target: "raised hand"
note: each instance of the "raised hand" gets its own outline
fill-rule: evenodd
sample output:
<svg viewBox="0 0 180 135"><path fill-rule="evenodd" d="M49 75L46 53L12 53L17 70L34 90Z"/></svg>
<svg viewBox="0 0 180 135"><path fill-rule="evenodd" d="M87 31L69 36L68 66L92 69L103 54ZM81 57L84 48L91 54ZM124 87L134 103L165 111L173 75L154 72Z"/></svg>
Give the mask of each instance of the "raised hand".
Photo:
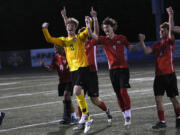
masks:
<svg viewBox="0 0 180 135"><path fill-rule="evenodd" d="M92 6L91 8L90 15L93 17L97 17L97 13L93 8Z"/></svg>
<svg viewBox="0 0 180 135"><path fill-rule="evenodd" d="M42 28L48 28L49 24L50 23L45 22L42 24Z"/></svg>
<svg viewBox="0 0 180 135"><path fill-rule="evenodd" d="M144 41L145 39L145 35L140 33L139 35L138 33L138 37L140 41Z"/></svg>
<svg viewBox="0 0 180 135"><path fill-rule="evenodd" d="M172 7L171 6L167 8L166 9L166 10L169 15L173 15L174 13Z"/></svg>
<svg viewBox="0 0 180 135"><path fill-rule="evenodd" d="M66 10L65 5L61 11L61 13L62 17L66 17Z"/></svg>

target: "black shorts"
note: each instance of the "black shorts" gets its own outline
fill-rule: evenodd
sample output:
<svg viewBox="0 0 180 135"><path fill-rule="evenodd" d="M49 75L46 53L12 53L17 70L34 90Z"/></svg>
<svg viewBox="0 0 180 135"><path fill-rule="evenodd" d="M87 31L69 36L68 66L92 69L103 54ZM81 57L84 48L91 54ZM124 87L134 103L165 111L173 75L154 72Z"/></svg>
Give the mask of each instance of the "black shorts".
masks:
<svg viewBox="0 0 180 135"><path fill-rule="evenodd" d="M174 73L171 74L158 76L155 76L153 88L154 90L154 95L157 96L163 96L166 90L166 92L167 96L170 97L174 97L178 95L179 95L177 85L177 81L176 74Z"/></svg>
<svg viewBox="0 0 180 135"><path fill-rule="evenodd" d="M68 82L70 83L59 83L58 88L58 94L59 96L63 96L64 95L64 91L68 91L71 92L71 97L73 95L72 82Z"/></svg>
<svg viewBox="0 0 180 135"><path fill-rule="evenodd" d="M123 88L130 88L129 79L130 78L129 69L127 68L119 68L115 69L109 70L110 72L110 77L112 84L113 87L115 92L118 93L119 93L120 89Z"/></svg>
<svg viewBox="0 0 180 135"><path fill-rule="evenodd" d="M87 91L88 95L88 96L93 97L99 97L99 92L98 79L97 72L90 72L90 75L88 76L90 80L89 85L90 83L90 87L89 88L85 87L83 87L85 95Z"/></svg>
<svg viewBox="0 0 180 135"><path fill-rule="evenodd" d="M87 88L89 90L91 84L90 83L91 81L89 77L90 75L89 67L81 67L77 70L72 72L71 71L72 77L73 88L75 85L81 86L83 88Z"/></svg>

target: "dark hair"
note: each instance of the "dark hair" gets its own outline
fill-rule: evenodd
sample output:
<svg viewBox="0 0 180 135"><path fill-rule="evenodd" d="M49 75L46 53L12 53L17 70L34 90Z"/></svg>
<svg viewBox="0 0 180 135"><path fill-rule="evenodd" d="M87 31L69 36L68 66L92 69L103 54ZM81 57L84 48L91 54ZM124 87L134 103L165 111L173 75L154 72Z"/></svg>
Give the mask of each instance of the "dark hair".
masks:
<svg viewBox="0 0 180 135"><path fill-rule="evenodd" d="M108 17L104 19L101 26L103 29L103 25L111 25L109 26L113 27L113 29L115 32L118 26L117 22L112 18L111 18Z"/></svg>
<svg viewBox="0 0 180 135"><path fill-rule="evenodd" d="M165 22L161 24L160 27L161 28L165 28L169 30L169 23L167 22Z"/></svg>
<svg viewBox="0 0 180 135"><path fill-rule="evenodd" d="M74 24L76 29L78 28L79 22L77 19L73 18L68 18L66 24L66 25L69 24Z"/></svg>

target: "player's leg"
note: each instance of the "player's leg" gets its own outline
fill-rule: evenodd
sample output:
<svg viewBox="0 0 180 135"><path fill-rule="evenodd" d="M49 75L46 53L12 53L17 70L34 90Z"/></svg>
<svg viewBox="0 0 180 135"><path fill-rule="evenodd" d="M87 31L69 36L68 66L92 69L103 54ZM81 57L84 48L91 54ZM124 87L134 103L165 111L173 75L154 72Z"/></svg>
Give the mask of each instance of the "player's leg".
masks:
<svg viewBox="0 0 180 135"><path fill-rule="evenodd" d="M174 98L170 98L171 101L173 105L176 116L176 128L180 128L180 104L176 97L172 97Z"/></svg>
<svg viewBox="0 0 180 135"><path fill-rule="evenodd" d="M176 96L180 95L179 94L177 86L177 81L176 74L174 73L171 74L167 76L168 83L169 85L168 84L168 89L166 91L167 95L170 99L173 105L175 114L176 114L176 128L180 128L180 104L176 97Z"/></svg>
<svg viewBox="0 0 180 135"><path fill-rule="evenodd" d="M3 120L5 116L5 113L4 112L0 112L0 125L2 125Z"/></svg>
<svg viewBox="0 0 180 135"><path fill-rule="evenodd" d="M163 99L163 96L165 92L166 86L165 87L166 83L167 82L164 82L165 79L166 81L165 76L155 76L153 87L155 99L157 109L157 113L159 121L153 126L151 127L154 129L165 128L166 126L164 111L164 107L162 99Z"/></svg>
<svg viewBox="0 0 180 135"><path fill-rule="evenodd" d="M107 107L103 100L102 100L98 97L90 97L91 100L93 104L100 108L101 110L105 111L106 114L108 118L108 123L111 124L112 122L112 117L110 109Z"/></svg>

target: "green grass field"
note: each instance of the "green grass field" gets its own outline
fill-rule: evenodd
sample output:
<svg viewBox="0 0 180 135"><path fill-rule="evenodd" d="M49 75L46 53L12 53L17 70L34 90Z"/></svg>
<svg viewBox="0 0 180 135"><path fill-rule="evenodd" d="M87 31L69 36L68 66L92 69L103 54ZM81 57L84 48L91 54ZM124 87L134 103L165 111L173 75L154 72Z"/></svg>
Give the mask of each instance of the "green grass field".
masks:
<svg viewBox="0 0 180 135"><path fill-rule="evenodd" d="M61 125L57 122L61 119L63 111L62 97L58 97L57 89L58 81L58 77L56 72L46 72L42 70L38 72L23 73L15 74L15 73L6 75L4 74L0 75L0 111L6 112L6 116L0 129L0 135L79 135L83 134L83 131L74 132L73 129L74 126L65 125ZM175 128L175 116L172 105L166 95L164 96L165 112L166 119L167 123L167 128L163 130L154 130L151 128L157 121L157 116L155 103L152 89L154 76L154 67L144 65L145 69L138 65L138 68L130 67L130 73L131 77L130 81L131 87L128 91L131 99L132 113L132 124L128 130L123 126L124 122L123 116L117 104L115 95L113 91L111 83L109 79L109 72L106 70L101 70L98 72L99 80L100 94L100 98L103 99L107 106L111 109L113 117L113 121L112 126L108 126L107 122L107 118L104 112L90 102L89 97L86 97L87 99L90 114L91 114L94 121L92 128L88 134L91 135L180 135L180 130ZM180 70L179 66L176 66L176 73L178 80L178 86L180 89ZM73 98L73 102L75 106L77 106L77 102L74 96ZM180 102L180 98L178 97L178 98Z"/></svg>

